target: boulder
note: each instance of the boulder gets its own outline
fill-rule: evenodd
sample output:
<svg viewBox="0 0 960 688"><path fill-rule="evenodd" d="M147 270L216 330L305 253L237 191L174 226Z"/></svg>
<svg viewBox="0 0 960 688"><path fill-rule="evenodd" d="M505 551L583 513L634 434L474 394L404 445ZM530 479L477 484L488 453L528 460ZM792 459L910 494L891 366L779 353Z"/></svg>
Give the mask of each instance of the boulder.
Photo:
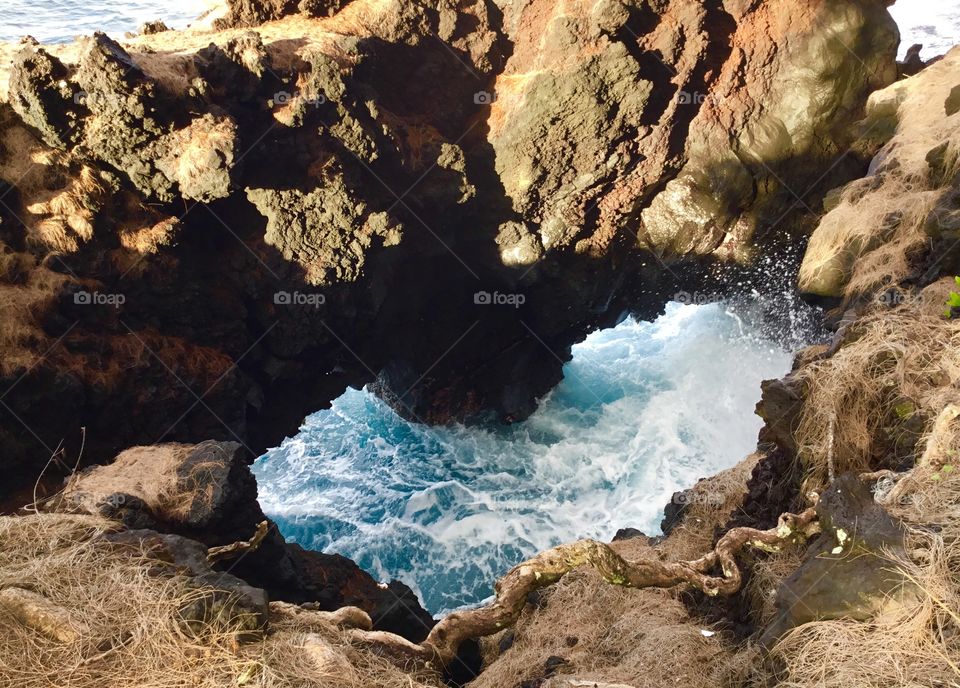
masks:
<svg viewBox="0 0 960 688"><path fill-rule="evenodd" d="M242 448L238 443L206 441L196 445L168 444L131 448L119 454L111 465L91 467L69 481L62 495L67 506L88 513L120 518L128 523L153 522L167 529L185 532L203 530L208 538L223 540L254 529L260 509L256 504L256 483L245 462Z"/></svg>
<svg viewBox="0 0 960 688"><path fill-rule="evenodd" d="M158 552L160 558L189 570L198 584L209 584L235 594L251 609L259 609L269 598L307 605L321 611L334 611L345 606L358 607L370 615L375 629L393 632L419 643L436 622L422 607L415 594L399 580L381 585L349 559L339 555L308 551L296 544L286 543L274 524L255 550L241 553L223 563L230 576L207 566L207 548L249 540L261 522L268 521L257 502L257 487L241 446L232 442L206 441L196 445L168 444L131 448L118 455L112 464L88 468L69 481L62 495L47 508L94 514L120 520L133 530L109 537L118 542L134 543ZM225 601L216 595L208 602L220 610Z"/></svg>
<svg viewBox="0 0 960 688"><path fill-rule="evenodd" d="M926 67L927 63L921 58L920 54L923 48L923 44L915 44L910 47L905 55L903 60L898 62L898 72L901 77L907 77L912 76L920 72Z"/></svg>
<svg viewBox="0 0 960 688"><path fill-rule="evenodd" d="M905 530L902 524L889 515L874 499L870 486L854 475L848 474L837 478L821 496L817 511L823 531L811 544L800 567L783 581L778 590L775 605L778 614L761 635L761 644L769 646L790 628L812 621L847 618L864 621L917 599L917 591L890 560L906 557Z"/></svg>
<svg viewBox="0 0 960 688"><path fill-rule="evenodd" d="M959 254L956 242L960 228L958 216L956 152L960 143L955 95L959 86L960 49L955 49L922 72L870 96L864 126L866 138L880 136L882 147L872 161L868 175L831 193L831 203L811 236L799 273L799 288L809 294L827 297L862 296L916 275L929 282L941 274L955 274ZM917 194L918 183L926 192Z"/></svg>
<svg viewBox="0 0 960 688"><path fill-rule="evenodd" d="M249 631L266 628L269 612L269 599L265 590L251 586L231 573L213 570L207 560L207 548L204 544L178 535L164 534L150 530L128 530L105 535L104 539L112 544L128 545L147 556L170 564L178 569L186 578L186 585L203 590L203 594L192 596L189 605L179 611L188 627L198 630L219 619L228 620Z"/></svg>
<svg viewBox="0 0 960 688"><path fill-rule="evenodd" d="M766 380L761 383L761 400L757 403L755 411L764 421L760 439L764 442L771 442L792 453L797 451L794 433L798 426L803 404L802 388L794 378L788 376L779 380Z"/></svg>

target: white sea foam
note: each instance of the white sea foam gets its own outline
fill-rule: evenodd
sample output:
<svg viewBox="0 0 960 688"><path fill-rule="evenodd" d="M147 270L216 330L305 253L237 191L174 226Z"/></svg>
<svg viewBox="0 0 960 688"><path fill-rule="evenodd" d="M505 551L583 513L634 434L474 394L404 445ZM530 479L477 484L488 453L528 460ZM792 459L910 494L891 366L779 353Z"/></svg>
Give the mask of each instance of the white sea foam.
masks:
<svg viewBox="0 0 960 688"><path fill-rule="evenodd" d="M0 40L17 40L25 35L31 35L39 41L45 43L59 43L68 42L81 35L88 35L98 30L106 32L114 38L122 38L125 32L136 30L144 22L161 19L171 28L184 28L205 11L211 3L205 0L3 0L3 8L0 12Z"/></svg>
<svg viewBox="0 0 960 688"><path fill-rule="evenodd" d="M125 32L134 30L144 22L161 18L172 28L183 28L205 11L212 2L192 0L127 0L107 2L100 0L5 0L3 11L0 15L0 40L16 40L29 33L42 42L67 42L80 35L102 30L119 37ZM925 47L923 55L928 58L945 52L960 42L960 8L955 0L899 0L890 10L900 27L902 35L901 56L913 43L922 43Z"/></svg>
<svg viewBox="0 0 960 688"><path fill-rule="evenodd" d="M890 10L901 31L900 58L913 43L925 45L921 55L926 59L945 53L954 46L960 43L960 4L955 0L899 0Z"/></svg>
<svg viewBox="0 0 960 688"><path fill-rule="evenodd" d="M619 527L629 526L657 534L663 508L673 493L734 464L753 450L761 421L752 412L762 379L782 376L790 366L791 354L762 337L749 335L737 316L720 304L702 306L670 304L665 315L652 324L627 320L615 328L595 333L576 348L562 384L547 397L530 420L507 428L427 428L404 421L366 391L349 390L328 409L311 416L300 433L256 463L262 504L288 537L312 548L339 552L354 559L380 579L400 578L415 588L431 611L438 612L487 598L493 580L524 557L559 543L585 537L609 539Z"/></svg>

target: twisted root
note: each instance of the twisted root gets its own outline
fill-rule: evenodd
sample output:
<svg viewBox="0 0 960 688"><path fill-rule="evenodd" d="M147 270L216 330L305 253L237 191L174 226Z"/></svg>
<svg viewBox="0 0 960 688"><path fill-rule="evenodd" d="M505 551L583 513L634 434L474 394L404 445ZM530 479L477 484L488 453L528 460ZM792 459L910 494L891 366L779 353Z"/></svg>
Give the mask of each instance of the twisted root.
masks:
<svg viewBox="0 0 960 688"><path fill-rule="evenodd" d="M666 562L655 560L627 561L607 545L591 540L584 540L550 549L516 566L497 582L494 602L486 607L450 614L438 623L422 643L416 644L392 633L350 630L350 639L402 661L412 659L442 667L448 666L455 658L459 647L464 641L491 635L516 624L530 592L553 585L571 571L584 566L591 566L610 584L633 588L664 588L687 584L712 596L730 596L742 586L742 574L735 557L746 546L766 551L778 551L786 545L802 542L820 531L814 506L798 514L784 513L775 528L763 531L747 527L734 528L722 536L713 550L700 558L692 561ZM711 574L719 567L721 575Z"/></svg>

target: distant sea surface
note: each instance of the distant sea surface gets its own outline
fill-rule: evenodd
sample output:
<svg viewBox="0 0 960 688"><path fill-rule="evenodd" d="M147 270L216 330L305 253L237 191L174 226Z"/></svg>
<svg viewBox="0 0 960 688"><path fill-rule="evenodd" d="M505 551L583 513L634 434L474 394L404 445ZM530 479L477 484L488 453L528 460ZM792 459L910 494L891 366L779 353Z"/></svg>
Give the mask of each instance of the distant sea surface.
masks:
<svg viewBox="0 0 960 688"><path fill-rule="evenodd" d="M955 45L960 44L960 2L956 0L900 0L889 10L900 27L901 35L900 57L902 57L912 44L922 44L924 48L920 55L926 60L946 52Z"/></svg>
<svg viewBox="0 0 960 688"><path fill-rule="evenodd" d="M134 31L146 21L161 19L171 28L184 28L206 10L208 3L202 0L126 0L98 1L76 0L3 0L3 7L0 11L0 40L15 40L29 33L41 42L52 43L68 42L79 36L102 30L115 37L122 37L125 32ZM891 10L901 29L902 36L901 57L912 44L920 43L925 46L922 54L926 59L943 53L960 42L960 2L956 0L900 0Z"/></svg>
<svg viewBox="0 0 960 688"><path fill-rule="evenodd" d="M0 12L0 40L16 40L25 35L30 35L44 43L60 43L69 42L82 35L88 35L96 31L103 31L115 38L122 38L125 32L135 31L145 22L161 19L171 28L184 28L205 11L210 4L204 0L3 0Z"/></svg>

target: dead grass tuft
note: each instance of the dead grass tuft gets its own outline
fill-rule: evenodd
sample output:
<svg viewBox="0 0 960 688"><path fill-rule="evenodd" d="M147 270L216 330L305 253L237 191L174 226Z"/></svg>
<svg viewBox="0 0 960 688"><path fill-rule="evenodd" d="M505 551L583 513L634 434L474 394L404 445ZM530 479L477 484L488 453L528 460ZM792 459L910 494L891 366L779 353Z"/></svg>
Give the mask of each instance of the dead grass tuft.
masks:
<svg viewBox="0 0 960 688"><path fill-rule="evenodd" d="M763 628L776 617L775 603L780 583L800 567L804 552L802 548L786 548L781 552L758 557L751 566L751 575L746 585L745 592L751 611L751 619L758 628Z"/></svg>
<svg viewBox="0 0 960 688"><path fill-rule="evenodd" d="M796 436L801 458L808 472L807 489L818 489L827 483L831 459L836 474L869 470L884 461L902 459L894 455L902 439L912 452L911 440L897 435L910 425L929 425L946 405L960 396L960 321L943 318L945 286L931 285L916 301L891 309L882 308L856 322L845 335L846 342L832 357L806 365L798 374L805 390L805 402Z"/></svg>
<svg viewBox="0 0 960 688"><path fill-rule="evenodd" d="M696 620L691 619L685 607L669 591L628 589L610 585L592 570L568 575L544 593L538 609L528 605L516 627L514 644L500 655L496 649L499 636L486 641L485 649L489 664L470 688L503 688L544 677L546 658L554 656L567 660L556 672L588 682L627 684L639 688L672 685L713 688L742 685L750 664L745 655L738 655L720 633L706 638Z"/></svg>
<svg viewBox="0 0 960 688"><path fill-rule="evenodd" d="M101 208L107 192L105 187L91 167L84 165L64 188L36 189L26 208L27 214L24 219L28 226L28 241L39 244L46 250L70 253L77 251L81 243L87 242L93 239L95 216Z"/></svg>
<svg viewBox="0 0 960 688"><path fill-rule="evenodd" d="M0 610L0 688L103 688L162 688L259 686L264 688L320 686L334 688L433 688L439 686L434 675L407 674L383 659L351 646L341 631L314 618L309 621L280 612L272 613L270 632L250 638L238 621L225 617L201 626L185 625L179 613L209 591L193 586L186 577L143 553L98 539L117 524L93 517L42 514L0 518L0 589L14 587L36 592L68 613L84 631L75 642L59 642L32 629Z"/></svg>
<svg viewBox="0 0 960 688"><path fill-rule="evenodd" d="M0 332L0 376L14 375L31 367L39 361L43 352L50 346L50 339L39 324L39 315L46 311L68 278L45 268L34 267L34 261L26 254L4 254L0 259L0 263L17 268L21 265L26 271L19 275L15 283L0 283L0 316L4 322Z"/></svg>
<svg viewBox="0 0 960 688"><path fill-rule="evenodd" d="M853 243L862 247L861 251L852 257L853 267L844 294L848 301L898 283L911 274L917 259L930 240L926 228L928 219L943 194L938 191L917 192L909 190L909 184L898 193L882 199L880 205L876 194L870 195L861 205L845 207L846 213L839 212L834 220L844 225L848 232L863 231L869 235ZM865 212L873 217L863 217Z"/></svg>
<svg viewBox="0 0 960 688"><path fill-rule="evenodd" d="M696 559L714 547L717 531L729 521L735 510L740 507L747 492L747 483L762 454L754 453L732 468L721 472L697 483L685 495L688 505L682 520L660 547L666 559L673 561Z"/></svg>
<svg viewBox="0 0 960 688"><path fill-rule="evenodd" d="M848 300L899 282L911 273L913 259L929 242L926 226L928 218L943 194L941 190L929 190L921 175L904 179L885 176L859 179L842 190L842 201L825 216L811 239L800 273L801 284L814 291L832 293L839 285Z"/></svg>

